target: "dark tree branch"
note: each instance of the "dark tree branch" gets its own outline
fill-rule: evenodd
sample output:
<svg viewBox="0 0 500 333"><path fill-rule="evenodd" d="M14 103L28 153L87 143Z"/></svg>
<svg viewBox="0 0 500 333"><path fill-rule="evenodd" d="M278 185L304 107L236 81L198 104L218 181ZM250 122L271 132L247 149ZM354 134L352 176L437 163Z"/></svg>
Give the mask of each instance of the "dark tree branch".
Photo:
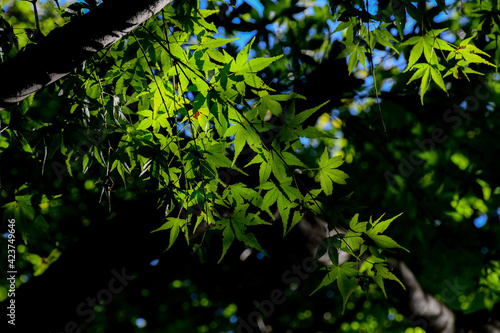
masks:
<svg viewBox="0 0 500 333"><path fill-rule="evenodd" d="M439 301L433 296L423 290L414 274L407 266L404 262L395 260L390 263L406 288L405 296L405 300L410 312L410 324L415 323L421 323L427 331L432 332L451 333L455 332L455 328L456 316L445 304ZM420 322L418 319L424 319Z"/></svg>
<svg viewBox="0 0 500 333"><path fill-rule="evenodd" d="M443 333L470 333L474 332L495 333L500 333L500 321L496 319L500 312L500 308L497 304L493 309L491 313L486 310L480 310L467 315L460 312L454 312L443 303L439 301L432 295L426 292L420 285L416 277L403 261L397 260L390 262L394 269L393 273L397 275L406 287L406 291L398 296L399 303L406 305L406 313L409 317L411 326L420 326L428 332Z"/></svg>
<svg viewBox="0 0 500 333"><path fill-rule="evenodd" d="M22 52L12 59L0 65L0 110L19 102L48 85L60 79L68 74L81 63L96 53L113 44L129 33L141 23L155 15L173 0L144 0L140 1L128 0L107 0L101 5L82 17L76 17L68 24L53 31L39 43Z"/></svg>
<svg viewBox="0 0 500 333"><path fill-rule="evenodd" d="M36 25L36 29L39 34L41 32L40 27L39 21L39 17L36 4L38 0L33 0L31 1L33 6L35 19Z"/></svg>

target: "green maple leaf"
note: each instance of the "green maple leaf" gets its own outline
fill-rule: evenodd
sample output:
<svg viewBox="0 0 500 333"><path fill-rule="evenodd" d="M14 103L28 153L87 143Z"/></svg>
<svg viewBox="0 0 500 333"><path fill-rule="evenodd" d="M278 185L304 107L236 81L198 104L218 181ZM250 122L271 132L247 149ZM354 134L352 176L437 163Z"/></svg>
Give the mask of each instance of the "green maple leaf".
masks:
<svg viewBox="0 0 500 333"><path fill-rule="evenodd" d="M359 276L359 272L353 268L357 263L355 262L347 262L340 266L333 265L323 268L329 271L320 284L310 295L314 294L317 291L321 288L329 285L336 281L341 294L343 299L343 309L342 313L344 313L347 302L352 293L357 289L358 285L358 281L355 277Z"/></svg>
<svg viewBox="0 0 500 333"><path fill-rule="evenodd" d="M379 248L383 250L394 248L400 248L408 252L409 250L400 245L391 238L387 236L382 234L393 221L403 213L400 214L392 218L387 220L381 221L383 215L373 223L370 229L365 231L366 233L373 241L377 246Z"/></svg>
<svg viewBox="0 0 500 333"><path fill-rule="evenodd" d="M322 155L319 162L319 168L320 170L317 177L320 181L321 187L326 195L331 195L333 191L333 182L340 184L346 184L345 179L347 179L348 175L342 171L336 168L343 164L342 157L340 156L336 156L332 158L329 157L328 149L325 147L324 153Z"/></svg>
<svg viewBox="0 0 500 333"><path fill-rule="evenodd" d="M420 92L421 102L423 106L423 100L425 93L428 89L431 78L440 88L447 92L443 79L441 72L435 67L428 64L417 64L412 67L417 69L417 70L410 79L407 83L408 84L417 79L421 79ZM444 66L438 65L438 68L444 68Z"/></svg>

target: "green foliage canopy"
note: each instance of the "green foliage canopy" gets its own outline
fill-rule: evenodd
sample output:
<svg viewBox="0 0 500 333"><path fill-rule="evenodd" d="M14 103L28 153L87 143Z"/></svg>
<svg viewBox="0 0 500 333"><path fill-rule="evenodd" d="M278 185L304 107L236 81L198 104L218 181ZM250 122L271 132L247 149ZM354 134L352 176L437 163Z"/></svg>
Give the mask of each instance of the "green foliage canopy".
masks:
<svg viewBox="0 0 500 333"><path fill-rule="evenodd" d="M39 236L51 232L48 220L60 218L62 203L77 195L63 189L66 183L104 197L110 211L113 197L129 200L138 192L154 192L165 215L163 223L151 228L159 231L168 230L168 249L182 236L192 245L191 233L217 234L222 244L222 259L236 240L261 252L266 252L252 230L273 221L277 209L281 218L285 235L309 212L330 221L330 231L341 226L348 230L344 237L339 234L326 240L332 265L318 288L337 282L345 312L349 300L368 277L387 296L383 279L402 283L390 271L384 254L392 249L416 251L423 267L429 264L428 239L438 239L441 224L453 225L486 213L493 217L498 204L498 180L491 168L479 163L488 143L496 141L493 130L498 120L492 111L499 99L496 94L478 101L476 109L484 110L490 121L469 115L472 101L463 97L479 95L473 76L486 74L485 86L495 93L498 87L490 71L499 64L497 2L477 1L428 4L424 1L379 1L375 6L364 1L330 1L330 8L316 5L301 7L294 1L266 2L261 16L255 9L237 5L226 15L239 15L240 25L224 23L226 36L216 38L218 9L203 9L187 4L173 4L114 45L79 66L72 75L20 103L19 107L0 111L2 126L0 152L9 162L10 178L2 177L5 220L14 216L25 244L36 247ZM450 302L457 309L468 303L468 311L494 308L498 292L497 249L488 242L489 256L475 261L474 276L483 289L467 288L476 301ZM374 80L366 89L349 87L317 97L303 85L311 84L319 93L323 84L313 73L319 73L338 57L343 62L343 71L358 78ZM394 219L359 222L357 213L365 204L367 215L386 211L395 216L404 210L404 225L394 227L395 239L405 247L383 234ZM28 37L15 42L2 37L2 61L7 63L28 42ZM356 189L354 210L341 205L331 207L345 183ZM236 53L233 35L261 26L261 30ZM416 100L433 112L453 105L457 115L445 112L444 123L408 102ZM28 168L44 173L43 185L27 181L18 175ZM441 13L460 13L469 20L464 23L453 17L441 24L433 19ZM361 265L351 262L338 266L338 249L351 254ZM462 225L445 234L458 234L460 240L470 236L470 230ZM261 31L272 23L284 31L279 44L276 31ZM376 117L358 111L377 107L386 118ZM385 66L382 60L397 57L404 66ZM331 108L342 115L328 129ZM453 119L453 135L443 135L450 122L445 119ZM387 122L388 140L381 134L381 121ZM2 20L5 36L12 31L12 24ZM195 240L194 251L202 254L203 243ZM337 88L342 88L343 79L331 78ZM488 139L469 141L483 132ZM432 273L427 273L427 286L432 286ZM317 151L304 141L319 143ZM415 145L432 147L415 152ZM95 9L87 3L77 5L85 9ZM312 7L313 14L297 15ZM393 81L390 89L380 87ZM411 140L401 133L416 135ZM46 21L49 26L61 18ZM467 252L470 262L476 255ZM473 244L484 243L473 237ZM455 272L450 264L445 270ZM498 226L489 230L498 233Z"/></svg>

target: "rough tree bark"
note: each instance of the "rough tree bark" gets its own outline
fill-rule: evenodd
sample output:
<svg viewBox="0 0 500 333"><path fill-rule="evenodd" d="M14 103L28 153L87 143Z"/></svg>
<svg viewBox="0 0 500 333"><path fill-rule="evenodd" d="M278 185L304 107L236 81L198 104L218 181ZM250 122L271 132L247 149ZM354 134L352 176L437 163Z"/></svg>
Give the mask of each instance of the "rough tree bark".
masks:
<svg viewBox="0 0 500 333"><path fill-rule="evenodd" d="M35 45L22 52L12 59L0 65L0 110L15 104L70 73L73 69L96 53L113 44L143 22L159 12L162 8L174 0L144 0L140 1L128 0L108 0L84 16L75 18L68 24L51 32L48 36Z"/></svg>

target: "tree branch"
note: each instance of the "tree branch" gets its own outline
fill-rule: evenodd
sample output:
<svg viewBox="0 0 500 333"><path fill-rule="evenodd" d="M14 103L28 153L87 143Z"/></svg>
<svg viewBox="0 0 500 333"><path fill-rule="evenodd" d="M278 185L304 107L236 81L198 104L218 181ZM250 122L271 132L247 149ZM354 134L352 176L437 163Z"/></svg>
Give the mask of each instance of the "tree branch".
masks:
<svg viewBox="0 0 500 333"><path fill-rule="evenodd" d="M145 0L141 1L127 0L109 0L82 17L76 17L68 24L51 32L48 36L37 44L20 53L14 58L0 65L0 110L13 105L68 74L81 63L96 53L113 44L129 33L141 23L155 15L173 0Z"/></svg>
<svg viewBox="0 0 500 333"><path fill-rule="evenodd" d="M423 328L430 332L452 333L455 332L455 328L456 316L445 304L439 301L433 296L423 290L414 274L403 261L394 260L390 263L406 288L405 297L405 301L411 313L410 320L410 324L420 324L424 326ZM421 321L415 319L415 318L424 319Z"/></svg>

